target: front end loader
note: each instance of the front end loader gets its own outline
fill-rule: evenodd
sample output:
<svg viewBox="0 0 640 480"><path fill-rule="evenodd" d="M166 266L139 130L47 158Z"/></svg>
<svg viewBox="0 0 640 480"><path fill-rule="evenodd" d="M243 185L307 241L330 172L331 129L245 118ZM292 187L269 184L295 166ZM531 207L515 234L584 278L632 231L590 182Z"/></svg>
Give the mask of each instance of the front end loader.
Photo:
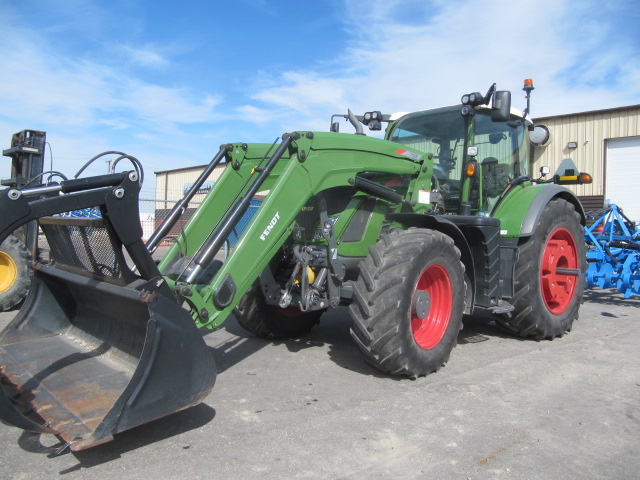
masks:
<svg viewBox="0 0 640 480"><path fill-rule="evenodd" d="M497 91L494 84L486 94L463 95L462 105L395 116L375 112L341 115L354 126L357 134L339 133L339 123L333 121L330 132L291 132L272 144L224 143L207 168L144 246L137 211L139 171L70 180L37 188L13 189L0 193L0 209L10 213L0 221L0 241L20 224L37 219L51 246L52 261L34 265L34 287L18 316L0 336L0 369L7 398L0 402L0 417L24 429L57 433L76 451L107 441L120 431L200 402L212 390L216 366L197 329L217 329L232 313L243 328L262 338L299 337L310 330L328 309L347 305L352 319L351 335L368 362L386 373L414 378L438 370L449 358L462 325L462 315L480 307L493 313L504 329L526 338L553 339L569 330L578 313L584 286L584 213L576 196L560 183L589 182L589 175L569 173L534 180L529 173L529 133L535 129L525 113L510 110L510 92ZM210 172L224 161L226 169L157 267L150 255L176 223ZM227 257L220 253L257 193L265 199ZM69 223L59 213L98 205L103 218ZM364 127L379 131L388 122L384 140L364 135ZM527 103L533 86L526 83Z"/></svg>

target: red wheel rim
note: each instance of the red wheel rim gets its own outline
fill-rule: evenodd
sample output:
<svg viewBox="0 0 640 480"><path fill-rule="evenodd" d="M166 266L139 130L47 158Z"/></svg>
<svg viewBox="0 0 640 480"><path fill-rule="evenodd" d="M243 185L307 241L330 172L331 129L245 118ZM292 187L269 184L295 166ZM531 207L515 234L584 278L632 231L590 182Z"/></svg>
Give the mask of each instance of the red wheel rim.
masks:
<svg viewBox="0 0 640 480"><path fill-rule="evenodd" d="M561 268L578 270L577 248L573 237L569 231L563 228L559 228L552 233L545 246L542 255L541 270L540 274L542 295L545 304L550 312L554 314L561 314L568 308L572 301L579 276L558 273L556 269Z"/></svg>
<svg viewBox="0 0 640 480"><path fill-rule="evenodd" d="M418 280L412 300L412 305L417 292L422 291L428 293L430 300L430 306L428 312L424 318L420 318L411 307L411 326L414 339L419 346L424 349L431 349L439 344L448 326L452 307L452 289L449 276L445 268L440 265L434 264L425 269Z"/></svg>

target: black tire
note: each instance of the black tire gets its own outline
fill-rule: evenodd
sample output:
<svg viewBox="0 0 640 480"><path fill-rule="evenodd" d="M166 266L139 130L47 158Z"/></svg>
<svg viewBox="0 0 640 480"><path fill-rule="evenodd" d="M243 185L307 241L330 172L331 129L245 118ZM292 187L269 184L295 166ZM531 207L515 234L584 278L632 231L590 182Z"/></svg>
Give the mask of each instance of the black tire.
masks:
<svg viewBox="0 0 640 480"><path fill-rule="evenodd" d="M243 328L256 336L267 339L288 338L293 338L301 336L309 332L313 326L319 323L320 318L325 310L320 310L308 312L303 312L296 308L291 307L286 309L282 309L276 306L267 304L258 279L252 286L242 299L234 310L235 317Z"/></svg>
<svg viewBox="0 0 640 480"><path fill-rule="evenodd" d="M351 335L369 363L387 373L415 378L436 371L448 360L462 325L465 297L464 267L460 260L460 253L451 238L439 232L423 229L411 228L407 230L392 229L383 234L366 259L360 262L358 279L354 286L354 299L349 308L352 319Z"/></svg>
<svg viewBox="0 0 640 480"><path fill-rule="evenodd" d="M530 337L538 340L555 338L570 330L574 321L578 316L585 286L586 256L586 245L584 241L584 230L581 224L579 214L568 201L560 199L554 199L545 207L536 227L534 234L521 245L518 259L515 266L514 281L514 297L510 300L516 309L506 314L499 315L497 319L500 325L510 333L523 337ZM580 276L558 274L554 268L580 269Z"/></svg>
<svg viewBox="0 0 640 480"><path fill-rule="evenodd" d="M31 255L24 243L14 236L11 235L4 240L0 246L0 310L5 311L10 309L19 304L26 296L30 288L32 276L32 260Z"/></svg>

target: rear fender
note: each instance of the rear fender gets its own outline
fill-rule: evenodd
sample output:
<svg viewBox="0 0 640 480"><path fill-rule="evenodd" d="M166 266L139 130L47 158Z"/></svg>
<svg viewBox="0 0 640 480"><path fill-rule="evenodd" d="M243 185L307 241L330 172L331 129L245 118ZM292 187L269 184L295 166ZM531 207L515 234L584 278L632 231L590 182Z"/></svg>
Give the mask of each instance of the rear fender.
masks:
<svg viewBox="0 0 640 480"><path fill-rule="evenodd" d="M584 210L579 200L571 190L559 185L544 184L540 185L518 186L504 198L492 216L501 220L501 237L526 237L532 235L544 209L549 202L556 198L561 198L572 204L581 217L581 224L585 225L586 219Z"/></svg>

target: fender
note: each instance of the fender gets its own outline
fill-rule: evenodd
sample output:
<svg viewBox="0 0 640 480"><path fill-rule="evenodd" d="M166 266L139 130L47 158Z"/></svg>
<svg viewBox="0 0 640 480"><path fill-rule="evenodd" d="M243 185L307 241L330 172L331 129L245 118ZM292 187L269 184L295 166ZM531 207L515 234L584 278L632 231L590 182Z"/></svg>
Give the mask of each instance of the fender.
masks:
<svg viewBox="0 0 640 480"><path fill-rule="evenodd" d="M493 215L501 221L501 237L524 237L532 235L543 211L547 204L555 198L561 198L571 203L580 215L582 225L586 225L586 218L584 210L580 202L573 192L567 188L559 185L542 184L540 185L518 186L502 201Z"/></svg>
<svg viewBox="0 0 640 480"><path fill-rule="evenodd" d="M467 304L465 308L465 313L471 313L475 305L475 271L472 252L467 240L459 227L452 222L441 217L430 215L407 213L390 214L386 219L398 223L404 227L412 227L425 228L441 232L453 239L455 246L461 251L461 260L465 268L465 272L469 277L469 290L466 295Z"/></svg>

